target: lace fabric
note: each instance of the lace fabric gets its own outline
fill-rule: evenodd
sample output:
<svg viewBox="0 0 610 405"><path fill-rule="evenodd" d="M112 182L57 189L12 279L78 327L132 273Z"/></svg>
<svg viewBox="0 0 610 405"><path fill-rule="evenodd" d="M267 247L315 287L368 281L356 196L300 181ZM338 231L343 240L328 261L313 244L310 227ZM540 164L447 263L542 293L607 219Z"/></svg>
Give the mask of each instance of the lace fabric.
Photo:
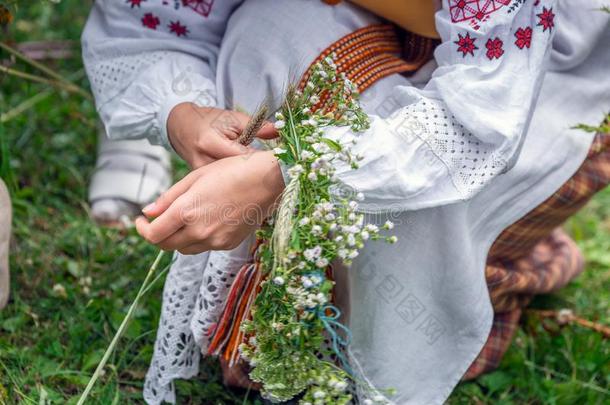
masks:
<svg viewBox="0 0 610 405"><path fill-rule="evenodd" d="M460 194L464 198L468 198L480 191L489 181L504 171L508 164L505 159L498 157L506 154L496 145L483 142L465 128L451 113L442 101L430 99L420 99L419 101L400 110L400 114L406 116L410 124L401 126L412 133L402 135L416 135L431 148L433 152L443 163L447 168L454 184Z"/></svg>
<svg viewBox="0 0 610 405"><path fill-rule="evenodd" d="M177 253L165 283L162 310L151 365L148 371L144 387L144 400L151 405L160 404L164 401L174 403L176 399L173 381L177 379L188 379L198 374L201 353L206 353L211 333L222 312L228 291L236 274L249 257L252 239L248 238L237 248L231 251L216 251L188 256Z"/></svg>
<svg viewBox="0 0 610 405"><path fill-rule="evenodd" d="M170 56L170 52L164 51L154 51L152 52L145 52L137 54L125 55L118 54L113 57L106 57L100 58L89 56L84 58L86 68L94 96L99 107L119 94L139 75L147 68L164 59Z"/></svg>

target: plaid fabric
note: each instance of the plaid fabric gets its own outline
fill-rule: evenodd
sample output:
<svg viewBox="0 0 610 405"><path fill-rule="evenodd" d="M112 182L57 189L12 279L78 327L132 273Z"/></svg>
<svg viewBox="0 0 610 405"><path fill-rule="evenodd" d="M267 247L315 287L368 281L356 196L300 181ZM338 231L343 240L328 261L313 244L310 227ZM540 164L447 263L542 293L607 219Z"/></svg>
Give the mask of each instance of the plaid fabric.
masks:
<svg viewBox="0 0 610 405"><path fill-rule="evenodd" d="M501 233L490 250L486 270L486 278L493 307L495 312L493 325L487 341L479 355L462 379L471 379L497 368L504 354L509 347L517 327L523 308L528 305L534 295L548 293L564 286L582 271L584 263L583 258L575 243L558 227L590 200L593 195L610 183L610 134L597 134L586 159L577 172L552 196L521 219Z"/></svg>

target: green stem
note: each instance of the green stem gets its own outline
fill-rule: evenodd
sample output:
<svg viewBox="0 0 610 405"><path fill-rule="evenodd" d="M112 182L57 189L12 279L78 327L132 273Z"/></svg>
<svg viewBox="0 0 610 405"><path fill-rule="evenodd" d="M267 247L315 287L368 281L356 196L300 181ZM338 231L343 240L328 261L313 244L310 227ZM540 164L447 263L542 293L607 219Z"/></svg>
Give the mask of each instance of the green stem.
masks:
<svg viewBox="0 0 610 405"><path fill-rule="evenodd" d="M141 298L147 289L150 280L156 270L158 265L165 253L164 251L160 251L149 269L144 281L137 294L119 328L113 338L110 344L106 350L99 364L78 401L76 405L83 405L100 375L117 344L119 340L125 331Z"/></svg>
<svg viewBox="0 0 610 405"><path fill-rule="evenodd" d="M0 72L2 72L18 77L35 82L48 85L56 88L70 92L76 93L82 96L86 96L90 98L90 96L82 91L83 90L75 86L67 83L54 80L47 79L36 75L31 74L17 70L0 65Z"/></svg>
<svg viewBox="0 0 610 405"><path fill-rule="evenodd" d="M0 42L0 48L4 50L25 62L45 73L59 82L63 84L66 90L77 93L87 99L92 100L92 96L86 91L62 76L58 73L44 65L32 59L5 43ZM33 76L39 78L38 76Z"/></svg>
<svg viewBox="0 0 610 405"><path fill-rule="evenodd" d="M0 114L0 123L4 123L18 116L29 109L48 97L54 93L54 89L48 89L44 91L37 94L26 100L14 107L4 113ZM72 78L79 79L84 76L84 71L82 69L69 76Z"/></svg>
<svg viewBox="0 0 610 405"><path fill-rule="evenodd" d="M296 159L299 160L301 156L301 149L299 139L296 132L294 118L292 110L290 103L286 103L288 115L289 125L290 131L293 137L294 143L297 150L297 154Z"/></svg>

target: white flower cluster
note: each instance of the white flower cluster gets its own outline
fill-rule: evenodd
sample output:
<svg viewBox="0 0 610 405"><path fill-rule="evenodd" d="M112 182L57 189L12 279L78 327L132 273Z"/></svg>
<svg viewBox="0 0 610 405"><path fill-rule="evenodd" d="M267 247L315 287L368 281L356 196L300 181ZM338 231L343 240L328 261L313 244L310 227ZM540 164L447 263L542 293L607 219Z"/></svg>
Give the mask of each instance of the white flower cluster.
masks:
<svg viewBox="0 0 610 405"><path fill-rule="evenodd" d="M295 287L287 287L286 292L290 294L295 304L295 308L300 310L303 309L313 309L320 305L324 305L328 302L328 298L325 294L321 292L317 292L310 287L306 288L301 286Z"/></svg>
<svg viewBox="0 0 610 405"><path fill-rule="evenodd" d="M388 402L383 395L379 394L378 394L370 398L364 399L362 402L363 405L383 405L388 404Z"/></svg>
<svg viewBox="0 0 610 405"><path fill-rule="evenodd" d="M322 378L318 378L314 381L318 384L318 389L313 392L312 396L313 402L308 401L306 400L300 403L303 405L320 405L324 404L333 403L328 401L330 399L335 395L345 392L349 386L348 382L342 379L334 378L334 377L327 380Z"/></svg>
<svg viewBox="0 0 610 405"><path fill-rule="evenodd" d="M324 127L339 125L357 126L357 111L361 111L353 96L358 93L352 83L336 71L336 67L331 58L322 63L317 64L302 95L308 100L307 105L298 112L296 116L287 117L281 112L276 113L276 127L279 131L288 125L297 126L303 131L293 149L294 162L288 170L290 176L299 178L304 189L315 191L319 190L328 195L329 185L338 183L335 173L335 161L347 162L355 169L362 156L353 157L351 149L356 142L354 137L341 141L325 137ZM291 271L295 269L302 271L323 271L336 257L349 266L358 255L367 240L378 240L380 228L371 224L365 224L363 215L358 213L358 202L364 200L364 195L358 191L352 198L337 198L334 203L323 198L314 204L311 209L301 211L297 223L301 233L306 236L299 249L292 249L284 259L282 268ZM329 301L329 294L320 292L323 279L313 281L310 277L302 277L298 280L294 279L287 283L287 292L298 309L312 309ZM320 110L312 111L321 98L312 89L330 89L328 81L339 80L343 82L339 92L329 97L334 98L335 110L331 113L324 113ZM288 147L274 148L275 155L281 158L289 154ZM281 275L277 275L272 281L280 287L285 281ZM389 222L382 228L389 229L394 226ZM384 238L388 241L395 242L390 238ZM306 93L311 89L311 94Z"/></svg>

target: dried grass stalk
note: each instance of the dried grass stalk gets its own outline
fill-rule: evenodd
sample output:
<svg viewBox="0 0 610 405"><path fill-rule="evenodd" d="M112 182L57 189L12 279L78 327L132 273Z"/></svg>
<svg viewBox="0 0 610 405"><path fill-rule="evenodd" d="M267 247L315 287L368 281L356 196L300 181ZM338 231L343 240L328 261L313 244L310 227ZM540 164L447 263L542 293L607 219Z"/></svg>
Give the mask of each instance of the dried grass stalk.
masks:
<svg viewBox="0 0 610 405"><path fill-rule="evenodd" d="M292 231L294 214L299 197L300 182L298 176L294 176L288 184L283 193L278 210L272 239L275 255L274 266L277 267L283 260L286 257Z"/></svg>

